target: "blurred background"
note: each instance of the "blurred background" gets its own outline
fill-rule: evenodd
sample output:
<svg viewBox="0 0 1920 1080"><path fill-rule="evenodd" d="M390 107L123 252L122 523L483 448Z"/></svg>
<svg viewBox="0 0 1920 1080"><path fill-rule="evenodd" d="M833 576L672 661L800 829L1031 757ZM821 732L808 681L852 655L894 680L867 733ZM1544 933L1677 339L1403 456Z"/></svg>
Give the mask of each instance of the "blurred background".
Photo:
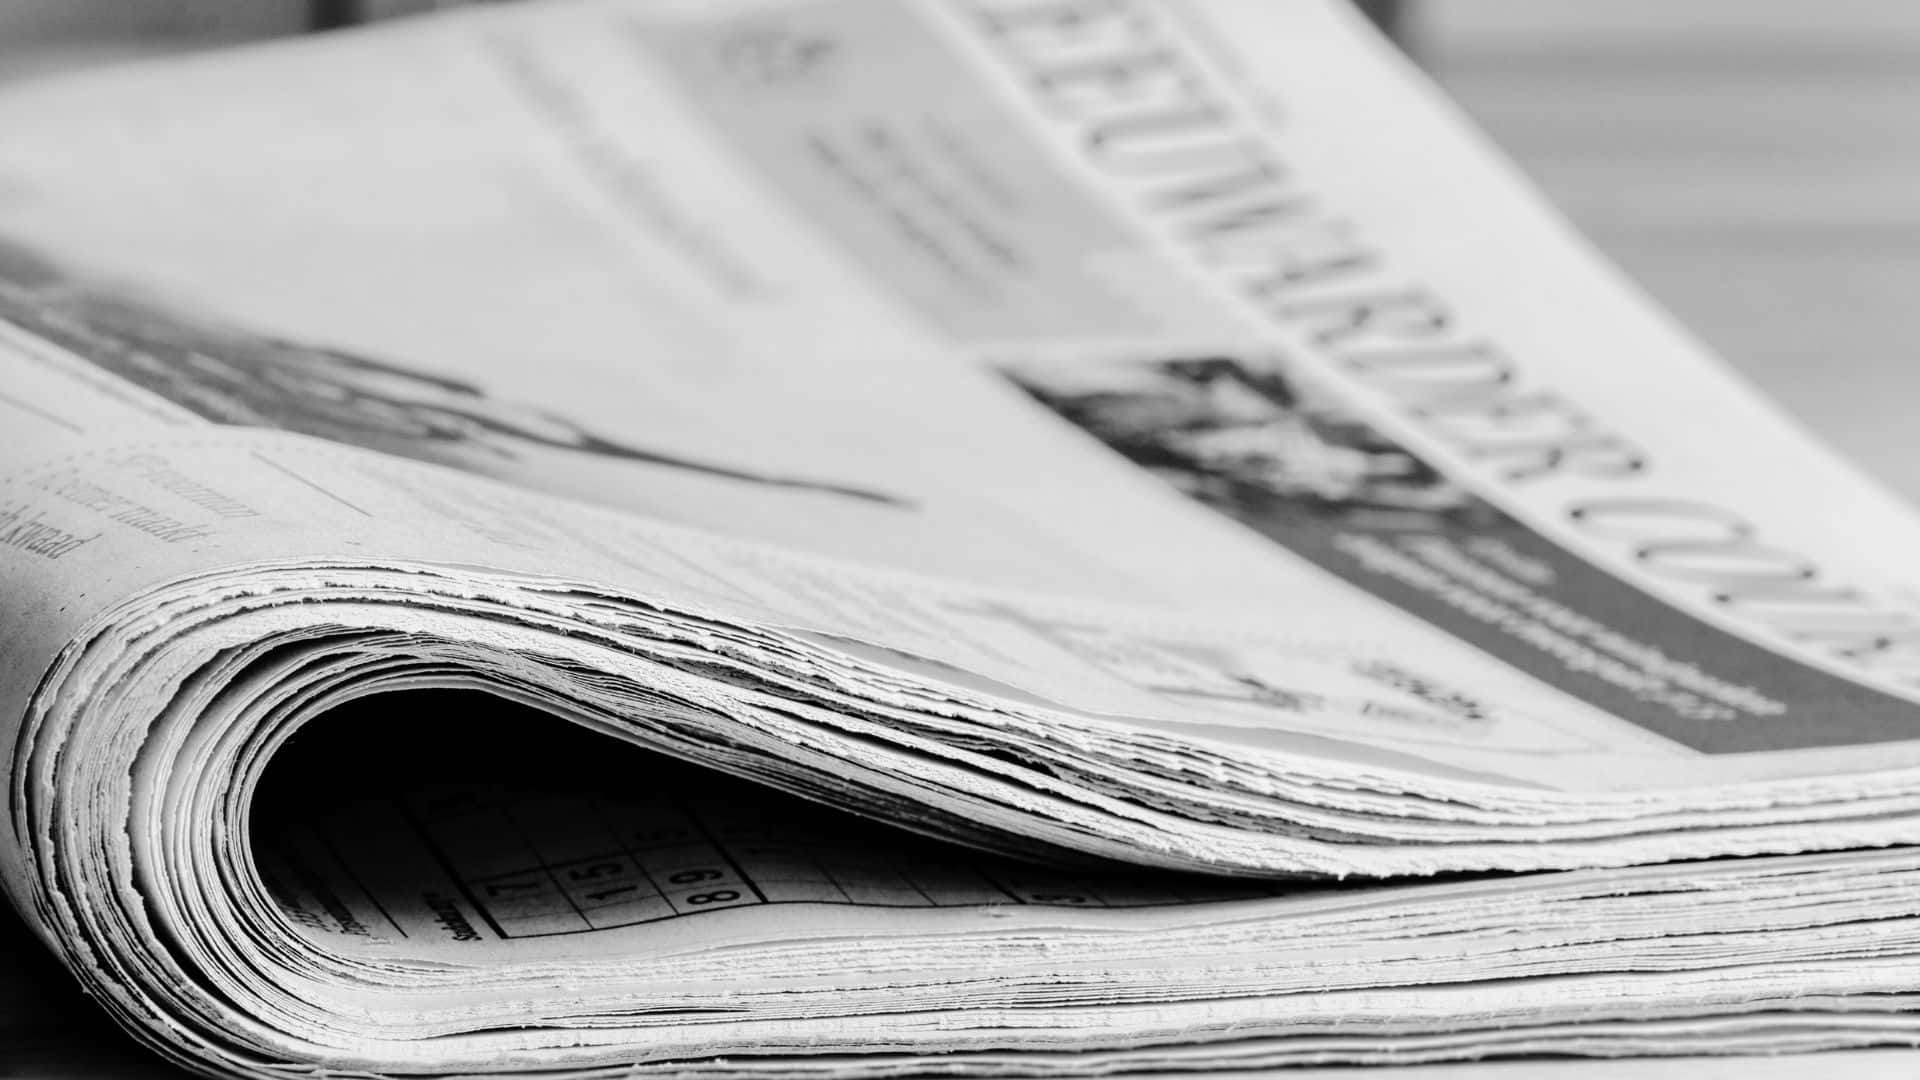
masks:
<svg viewBox="0 0 1920 1080"><path fill-rule="evenodd" d="M1907 413L1920 403L1920 364L1908 358L1908 343L1920 334L1920 4L1902 0L1383 0L1402 9L1402 39L1423 65L1594 240L1686 324L1820 432L1916 500L1920 500L1920 462ZM0 83L140 55L196 49L443 6L447 0L0 0Z"/></svg>

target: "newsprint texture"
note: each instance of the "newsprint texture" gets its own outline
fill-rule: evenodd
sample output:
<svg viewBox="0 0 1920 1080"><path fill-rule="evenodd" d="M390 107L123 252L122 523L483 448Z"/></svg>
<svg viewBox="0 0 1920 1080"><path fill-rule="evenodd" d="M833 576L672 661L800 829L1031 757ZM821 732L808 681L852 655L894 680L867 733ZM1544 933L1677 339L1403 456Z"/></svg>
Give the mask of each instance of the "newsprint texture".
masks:
<svg viewBox="0 0 1920 1080"><path fill-rule="evenodd" d="M15 87L0 97L0 879L23 920L110 1014L162 1055L214 1078L536 1072L549 1077L1053 1076L1493 1057L1765 1052L1920 1041L1920 520L1750 393L1597 258L1358 16L1323 0L555 0Z"/></svg>

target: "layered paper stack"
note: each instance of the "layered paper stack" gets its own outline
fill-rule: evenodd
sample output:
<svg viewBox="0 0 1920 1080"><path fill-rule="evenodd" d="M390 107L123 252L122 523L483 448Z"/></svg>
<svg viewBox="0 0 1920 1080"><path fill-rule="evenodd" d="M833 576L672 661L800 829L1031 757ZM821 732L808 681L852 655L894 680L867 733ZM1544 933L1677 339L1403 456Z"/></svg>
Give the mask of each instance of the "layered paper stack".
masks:
<svg viewBox="0 0 1920 1080"><path fill-rule="evenodd" d="M1310 0L807 0L795 3L588 1L513 5L9 90L0 114L0 731L10 795L0 874L22 916L112 1014L161 1053L210 1075L1071 1075L1513 1055L1779 1051L1918 1042L1920 624L1911 567L1920 521L1739 385L1586 249L1351 11Z"/></svg>

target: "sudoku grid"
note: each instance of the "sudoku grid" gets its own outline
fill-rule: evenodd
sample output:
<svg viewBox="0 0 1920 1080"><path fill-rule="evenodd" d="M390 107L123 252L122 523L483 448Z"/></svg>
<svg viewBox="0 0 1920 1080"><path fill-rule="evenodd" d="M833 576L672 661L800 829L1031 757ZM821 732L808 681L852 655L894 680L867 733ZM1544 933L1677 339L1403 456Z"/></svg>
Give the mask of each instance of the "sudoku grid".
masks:
<svg viewBox="0 0 1920 1080"><path fill-rule="evenodd" d="M926 908L1020 904L1074 907L1130 907L1193 903L1266 894L1265 888L1188 881L1100 882L1092 875L1041 868L922 842L784 797L761 795L749 785L716 777L710 794L692 784L660 787L648 798L615 798L523 790L507 785L471 786L400 798L407 817L442 868L499 936L521 938L589 932L745 906L804 903Z"/></svg>

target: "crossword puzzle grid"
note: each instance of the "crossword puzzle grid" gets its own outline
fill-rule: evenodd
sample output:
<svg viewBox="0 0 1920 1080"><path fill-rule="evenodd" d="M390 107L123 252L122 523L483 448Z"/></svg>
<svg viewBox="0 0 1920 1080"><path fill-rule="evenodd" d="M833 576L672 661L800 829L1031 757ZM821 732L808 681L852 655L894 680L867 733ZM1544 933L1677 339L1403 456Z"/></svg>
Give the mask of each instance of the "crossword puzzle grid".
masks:
<svg viewBox="0 0 1920 1080"><path fill-rule="evenodd" d="M916 852L893 836L784 801L772 811L748 798L723 800L673 791L651 801L614 801L574 795L537 794L487 786L405 801L411 817L425 840L498 935L519 938L588 932L731 908L784 903L819 903L895 907L958 907L1013 904L1095 907L1188 903L1246 895L1243 891L1123 887L1096 889L1077 877L994 860L972 861L963 853Z"/></svg>

